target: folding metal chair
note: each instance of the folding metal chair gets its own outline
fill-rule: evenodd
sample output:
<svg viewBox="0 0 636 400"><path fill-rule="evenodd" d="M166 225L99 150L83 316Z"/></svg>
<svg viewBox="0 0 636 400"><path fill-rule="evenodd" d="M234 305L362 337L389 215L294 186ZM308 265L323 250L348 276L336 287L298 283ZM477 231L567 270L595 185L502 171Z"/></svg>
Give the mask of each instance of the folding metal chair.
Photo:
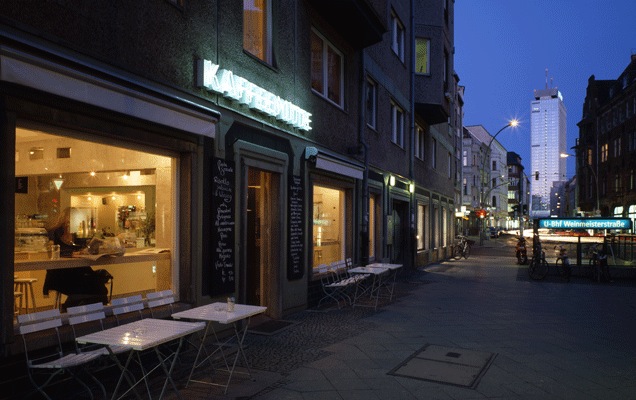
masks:
<svg viewBox="0 0 636 400"><path fill-rule="evenodd" d="M100 345L79 345L75 339L81 335L104 329L103 321L106 317L105 315L103 303L98 302L92 304L70 307L67 310L69 324L72 330L77 353L95 353L106 356L110 355L107 347ZM111 346L111 350L112 354L120 354L131 350L126 346Z"/></svg>
<svg viewBox="0 0 636 400"><path fill-rule="evenodd" d="M118 325L122 324L122 319L128 320L143 319L144 302L141 294L120 298L111 299L111 313L115 316Z"/></svg>
<svg viewBox="0 0 636 400"><path fill-rule="evenodd" d="M18 315L19 332L22 338L27 367L27 372L29 379L38 392L42 394L47 400L51 399L44 389L56 382L55 378L63 378L63 374L67 373L87 391L91 399L94 398L90 386L79 376L85 374L99 386L105 399L107 394L101 382L90 372L92 365L97 365L97 360L102 356L97 353L86 353L64 352L58 327L63 326L59 309L52 309L47 311ZM54 332L57 340L57 346L40 350L35 347L36 343L40 340L42 333L49 330Z"/></svg>
<svg viewBox="0 0 636 400"><path fill-rule="evenodd" d="M173 291L169 289L161 291L146 293L147 304L150 311L152 317L156 318L157 309L164 306L169 308L169 316L174 312L173 307L175 300Z"/></svg>

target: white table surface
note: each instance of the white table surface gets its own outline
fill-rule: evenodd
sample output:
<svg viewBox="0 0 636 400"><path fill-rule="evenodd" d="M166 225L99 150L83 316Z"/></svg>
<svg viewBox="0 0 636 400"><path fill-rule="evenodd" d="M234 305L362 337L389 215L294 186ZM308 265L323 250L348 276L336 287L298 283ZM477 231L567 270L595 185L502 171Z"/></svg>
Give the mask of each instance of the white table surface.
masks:
<svg viewBox="0 0 636 400"><path fill-rule="evenodd" d="M79 344L94 343L112 346L116 345L121 346L128 346L135 350L140 351L152 348L173 340L204 329L206 324L203 322L189 322L170 320L146 318L123 325L81 336L76 339Z"/></svg>
<svg viewBox="0 0 636 400"><path fill-rule="evenodd" d="M172 314L172 318L177 319L188 319L217 322L223 324L230 324L250 317L262 313L266 311L267 307L241 304L235 304L234 311L229 313L227 310L227 303L219 302L208 304Z"/></svg>
<svg viewBox="0 0 636 400"><path fill-rule="evenodd" d="M348 272L353 273L368 273L376 275L379 275L388 272L390 269L386 267L376 266L366 265L368 266L362 266L349 269Z"/></svg>
<svg viewBox="0 0 636 400"><path fill-rule="evenodd" d="M403 267L403 264L399 264L381 263L373 263L366 266L374 268L378 267L383 268L387 268L393 270L399 269Z"/></svg>

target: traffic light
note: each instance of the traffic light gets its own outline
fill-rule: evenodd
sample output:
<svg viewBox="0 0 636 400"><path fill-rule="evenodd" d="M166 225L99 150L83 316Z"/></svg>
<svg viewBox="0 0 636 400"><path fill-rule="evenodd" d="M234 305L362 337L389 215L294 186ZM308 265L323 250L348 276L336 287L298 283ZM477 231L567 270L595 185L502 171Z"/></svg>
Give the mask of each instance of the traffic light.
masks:
<svg viewBox="0 0 636 400"><path fill-rule="evenodd" d="M513 205L512 209L514 213L517 213L519 210L519 205Z"/></svg>
<svg viewBox="0 0 636 400"><path fill-rule="evenodd" d="M523 214L527 214L528 212L528 206L529 205L526 204L522 205L522 212Z"/></svg>

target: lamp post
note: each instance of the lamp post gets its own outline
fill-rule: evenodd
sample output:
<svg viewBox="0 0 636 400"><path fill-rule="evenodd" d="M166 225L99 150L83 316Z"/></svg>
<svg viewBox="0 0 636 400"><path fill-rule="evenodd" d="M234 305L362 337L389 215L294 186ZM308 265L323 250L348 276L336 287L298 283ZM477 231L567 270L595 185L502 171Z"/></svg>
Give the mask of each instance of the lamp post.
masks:
<svg viewBox="0 0 636 400"><path fill-rule="evenodd" d="M481 174L480 207L483 209L486 203L485 194L485 187L488 183L489 177L487 173L487 169L486 162L490 160L491 146L495 139L501 132L510 127L514 127L518 126L519 122L517 119L512 119L492 136L487 146L486 151L482 160L482 164L480 174ZM480 218L481 223L480 232L480 245L483 245L484 235L484 227L483 218ZM491 193L492 189L489 189L487 193Z"/></svg>
<svg viewBox="0 0 636 400"><path fill-rule="evenodd" d="M596 173L590 164L584 163L585 166L588 167L591 172L594 179L595 191L596 202L596 206L594 212L595 215L600 215L600 207L599 190L599 186L598 177ZM562 158L566 158L572 156L571 154L567 153L560 153L560 157Z"/></svg>

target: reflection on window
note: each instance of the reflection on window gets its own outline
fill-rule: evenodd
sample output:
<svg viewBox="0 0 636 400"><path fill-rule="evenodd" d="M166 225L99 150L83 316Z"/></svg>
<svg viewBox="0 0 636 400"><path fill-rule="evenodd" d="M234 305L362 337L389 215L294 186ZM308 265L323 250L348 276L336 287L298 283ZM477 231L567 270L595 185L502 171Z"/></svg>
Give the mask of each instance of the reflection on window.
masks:
<svg viewBox="0 0 636 400"><path fill-rule="evenodd" d="M417 211L417 250L425 250L425 212L426 207L422 204L418 202Z"/></svg>
<svg viewBox="0 0 636 400"><path fill-rule="evenodd" d="M129 257L116 258L103 267L85 261L86 268L105 268L113 277L112 298L172 288L172 262L169 254L174 251L175 215L173 196L176 192L174 174L175 158L131 149L81 140L72 131L60 135L51 128L28 129L20 126L16 130L16 154L27 153L31 147L42 148L42 159L18 159L15 163L16 182L20 182L20 189L15 192L15 245L14 255L16 276L20 278L35 278L36 303L39 308L53 306L57 296L43 297L43 286L47 279L48 263L53 263L51 245L60 245L60 257L84 258L88 256L133 255L167 250L167 254L155 255L138 262ZM75 294L60 290L62 303L69 305ZM86 290L80 281L70 290Z"/></svg>
<svg viewBox="0 0 636 400"><path fill-rule="evenodd" d="M416 38L416 59L415 61L416 73L421 74L429 74L430 72L429 50L430 46L430 40L422 38Z"/></svg>
<svg viewBox="0 0 636 400"><path fill-rule="evenodd" d="M316 92L328 99L337 105L342 107L344 103L343 83L344 75L344 64L343 55L323 37L312 29L311 36L311 88Z"/></svg>
<svg viewBox="0 0 636 400"><path fill-rule="evenodd" d="M271 65L273 63L272 56L272 41L271 12L271 1L267 0L243 0L243 46L246 51L263 61Z"/></svg>
<svg viewBox="0 0 636 400"><path fill-rule="evenodd" d="M405 118L403 109L391 100L391 141L399 146L403 148L404 146L404 134Z"/></svg>
<svg viewBox="0 0 636 400"><path fill-rule="evenodd" d="M377 87L376 82L369 78L367 80L366 100L366 104L367 122L368 126L372 128L376 128L377 100Z"/></svg>
<svg viewBox="0 0 636 400"><path fill-rule="evenodd" d="M375 248L376 242L375 238L376 232L376 218L375 214L376 202L376 196L370 194L369 201L369 224L368 228L369 236L369 260L375 259Z"/></svg>
<svg viewBox="0 0 636 400"><path fill-rule="evenodd" d="M314 251L313 264L314 268L321 264L327 264L344 259L344 210L345 194L343 190L334 189L315 185L313 197L313 239Z"/></svg>
<svg viewBox="0 0 636 400"><path fill-rule="evenodd" d="M392 13L391 18L391 47L394 53L398 56L401 61L404 61L405 39L405 30L404 26L400 20L395 13Z"/></svg>

